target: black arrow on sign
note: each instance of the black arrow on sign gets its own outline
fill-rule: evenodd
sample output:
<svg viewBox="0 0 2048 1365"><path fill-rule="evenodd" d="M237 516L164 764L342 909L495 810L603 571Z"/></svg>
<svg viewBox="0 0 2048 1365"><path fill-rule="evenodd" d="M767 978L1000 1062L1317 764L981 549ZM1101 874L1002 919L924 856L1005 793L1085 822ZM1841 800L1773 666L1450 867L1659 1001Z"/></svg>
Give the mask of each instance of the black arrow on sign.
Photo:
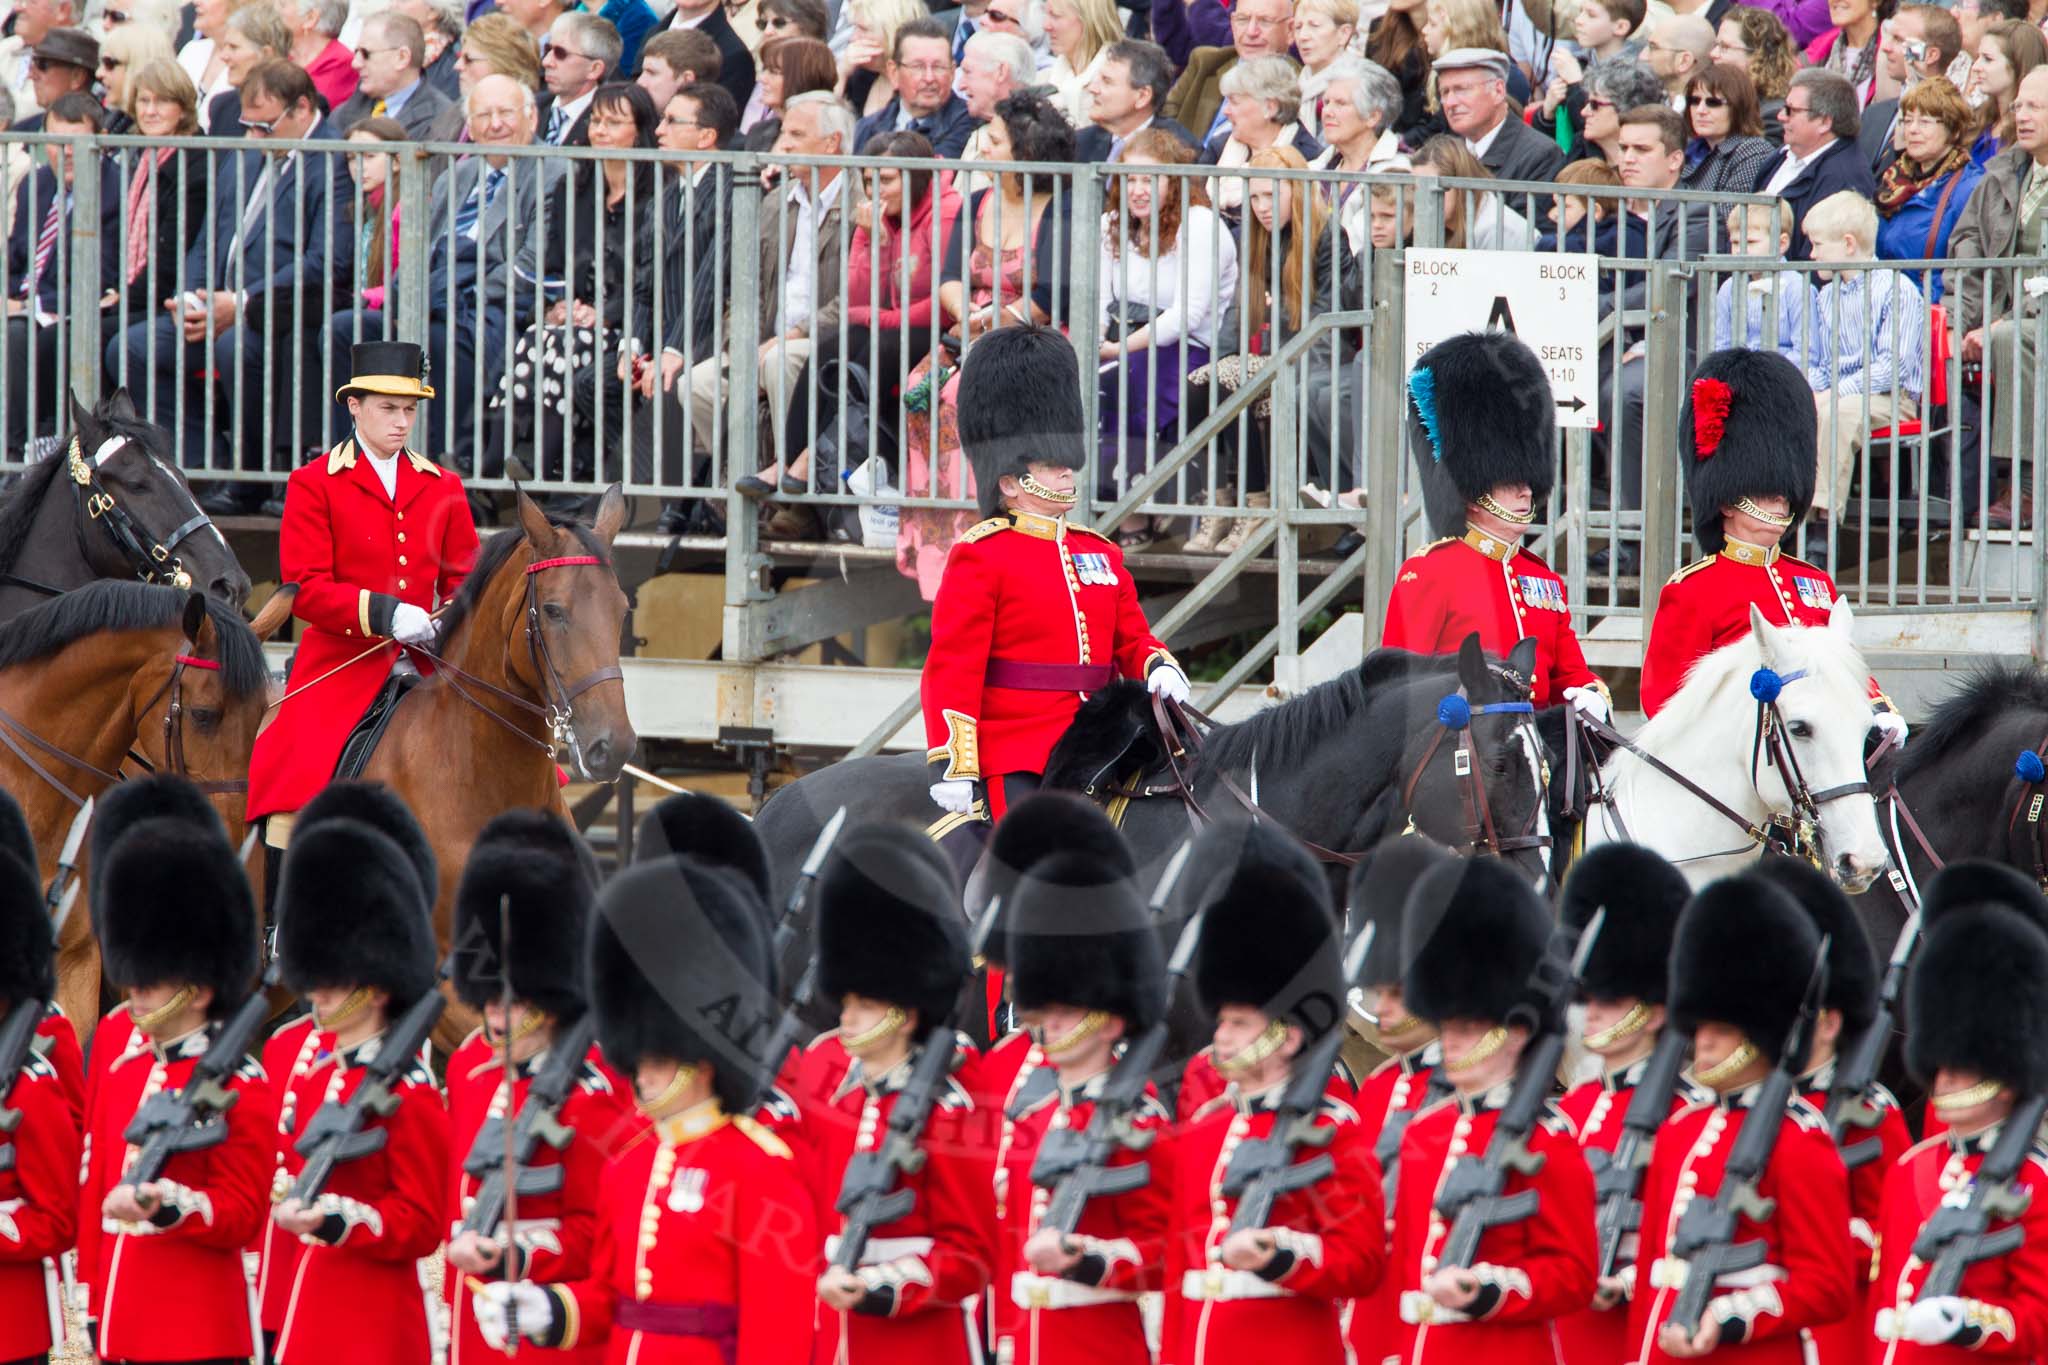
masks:
<svg viewBox="0 0 2048 1365"><path fill-rule="evenodd" d="M1575 395L1568 400L1562 398L1554 399L1556 406L1578 412L1588 405L1582 397Z"/></svg>

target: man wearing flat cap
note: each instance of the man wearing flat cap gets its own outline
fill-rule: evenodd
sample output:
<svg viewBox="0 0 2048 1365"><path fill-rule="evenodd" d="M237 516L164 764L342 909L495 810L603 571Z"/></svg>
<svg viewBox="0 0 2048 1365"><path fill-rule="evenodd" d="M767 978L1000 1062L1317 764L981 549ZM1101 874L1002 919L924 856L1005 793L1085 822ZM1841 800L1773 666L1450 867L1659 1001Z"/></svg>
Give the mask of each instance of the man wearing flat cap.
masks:
<svg viewBox="0 0 2048 1365"><path fill-rule="evenodd" d="M1497 178L1510 181L1551 181L1563 166L1565 157L1554 140L1537 133L1512 113L1507 99L1508 54L1489 48L1457 48L1444 53L1433 62L1439 100L1447 125Z"/></svg>

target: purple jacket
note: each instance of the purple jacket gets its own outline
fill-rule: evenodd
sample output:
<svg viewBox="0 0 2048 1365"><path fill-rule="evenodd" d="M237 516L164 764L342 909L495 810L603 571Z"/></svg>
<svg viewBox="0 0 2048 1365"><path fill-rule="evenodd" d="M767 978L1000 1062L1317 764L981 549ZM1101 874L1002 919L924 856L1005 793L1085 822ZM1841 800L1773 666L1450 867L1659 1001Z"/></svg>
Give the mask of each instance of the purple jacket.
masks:
<svg viewBox="0 0 2048 1365"><path fill-rule="evenodd" d="M1795 47L1803 50L1822 34L1836 28L1830 19L1826 0L1743 0L1778 17L1788 30Z"/></svg>
<svg viewBox="0 0 2048 1365"><path fill-rule="evenodd" d="M1192 51L1200 46L1228 46L1233 44L1229 9L1219 0L1152 0L1152 39L1163 48L1177 68L1185 67ZM1820 3L1823 16L1827 13L1825 0L1803 0L1804 3Z"/></svg>

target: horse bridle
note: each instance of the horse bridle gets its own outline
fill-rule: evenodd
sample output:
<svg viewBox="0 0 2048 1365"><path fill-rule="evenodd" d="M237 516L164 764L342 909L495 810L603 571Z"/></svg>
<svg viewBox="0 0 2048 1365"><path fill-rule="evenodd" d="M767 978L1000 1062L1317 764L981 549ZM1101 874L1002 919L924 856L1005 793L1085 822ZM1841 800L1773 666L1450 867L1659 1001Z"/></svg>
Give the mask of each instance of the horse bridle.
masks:
<svg viewBox="0 0 2048 1365"><path fill-rule="evenodd" d="M98 523L142 582L189 590L192 578L175 556L176 548L192 535L211 524L209 516L194 504L195 514L175 528L168 537L158 541L120 505L99 478L97 460L85 458L78 437L74 434L69 445L69 471L76 505L85 523Z"/></svg>
<svg viewBox="0 0 2048 1365"><path fill-rule="evenodd" d="M1452 755L1452 766L1460 795L1465 841L1456 851L1499 856L1554 847L1552 836L1535 832L1542 813L1541 790L1547 786L1547 774L1537 771L1538 799L1532 808L1527 827L1520 833L1503 836L1497 830L1482 771L1486 758L1471 722L1478 715L1518 715L1517 730L1533 725L1534 707L1523 684L1520 699L1472 706L1463 686L1443 698L1436 711L1437 727L1402 787L1404 833L1415 829L1414 800L1422 778L1449 734L1458 736ZM1515 686L1520 680L1506 670L1494 669L1495 676ZM1532 761L1540 763L1540 745L1531 748Z"/></svg>

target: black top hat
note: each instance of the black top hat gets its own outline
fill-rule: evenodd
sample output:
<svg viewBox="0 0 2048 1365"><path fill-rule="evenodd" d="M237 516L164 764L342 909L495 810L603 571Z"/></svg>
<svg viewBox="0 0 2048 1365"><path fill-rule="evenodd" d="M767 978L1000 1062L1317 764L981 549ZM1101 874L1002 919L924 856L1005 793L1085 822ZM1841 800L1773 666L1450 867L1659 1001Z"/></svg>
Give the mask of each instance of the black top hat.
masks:
<svg viewBox="0 0 2048 1365"><path fill-rule="evenodd" d="M345 401L349 396L373 394L420 399L435 398L435 390L424 382L425 359L422 347L414 343L387 341L357 342L351 350L351 378L336 391L336 402Z"/></svg>

